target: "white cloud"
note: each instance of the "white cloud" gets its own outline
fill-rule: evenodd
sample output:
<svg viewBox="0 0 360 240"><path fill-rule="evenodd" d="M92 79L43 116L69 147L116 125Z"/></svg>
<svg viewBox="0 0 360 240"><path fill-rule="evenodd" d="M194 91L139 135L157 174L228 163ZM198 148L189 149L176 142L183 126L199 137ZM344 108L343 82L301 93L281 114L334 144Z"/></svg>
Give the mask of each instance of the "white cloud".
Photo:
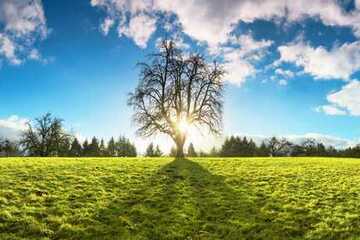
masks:
<svg viewBox="0 0 360 240"><path fill-rule="evenodd" d="M4 58L12 64L17 65L23 62L27 56L28 59L35 59L34 56L33 46L37 40L46 38L48 33L46 22L41 0L28 1L22 0L2 0L0 3L0 59Z"/></svg>
<svg viewBox="0 0 360 240"><path fill-rule="evenodd" d="M301 41L290 44L278 47L280 54L280 58L275 65L277 65L283 62L290 62L304 68L304 72L309 73L317 79L339 79L348 80L354 72L358 71L360 67L360 41L356 41L352 43L346 43L340 46L334 46L332 49L328 50L321 46L315 48Z"/></svg>
<svg viewBox="0 0 360 240"><path fill-rule="evenodd" d="M138 14L130 19L129 25L125 25L119 26L118 32L120 37L123 34L133 39L136 44L141 48L145 48L149 39L153 33L156 29L156 20L152 17L148 15L144 14Z"/></svg>
<svg viewBox="0 0 360 240"><path fill-rule="evenodd" d="M278 84L281 86L287 86L288 84L287 80L283 79L282 79L278 81Z"/></svg>
<svg viewBox="0 0 360 240"><path fill-rule="evenodd" d="M177 15L185 33L197 40L205 41L211 44L223 43L227 41L229 33L234 29L239 21L252 22L259 19L270 20L284 18L290 22L297 21L301 21L308 17L320 19L325 25L349 27L353 28L355 32L359 32L360 26L360 18L358 10L347 13L333 0L316 0L312 1L304 0L299 0L295 1L289 0L245 0L241 1L237 0L225 0L221 1L215 0L184 1L180 0L154 0L154 8L170 12Z"/></svg>
<svg viewBox="0 0 360 240"><path fill-rule="evenodd" d="M36 49L32 49L29 54L29 59L36 60L42 59L41 58L41 56L38 50Z"/></svg>
<svg viewBox="0 0 360 240"><path fill-rule="evenodd" d="M100 27L102 32L107 35L111 28L115 25L115 21L119 22L117 27L120 38L123 35L134 40L134 41L138 46L143 48L147 46L147 43L150 38L152 34L156 29L156 18L152 11L152 1L148 0L139 0L135 1L121 0L91 0L91 5L94 7L99 7L104 9L108 15L104 20Z"/></svg>
<svg viewBox="0 0 360 240"><path fill-rule="evenodd" d="M233 37L229 40L231 41L231 46L220 46L212 52L223 55L224 61L224 67L227 73L225 79L229 82L233 84L240 85L249 77L255 74L256 70L253 63L261 59L266 54L267 50L274 42L267 40L262 40L258 41L254 39L251 35L242 35L238 37Z"/></svg>
<svg viewBox="0 0 360 240"><path fill-rule="evenodd" d="M205 42L211 45L216 45L220 43L225 43L228 39L228 34L232 31L233 27L232 24L234 24L238 21L229 12L232 6L228 6L225 10L223 3L229 1L206 1L202 0L194 2L195 1L180 1L176 0L172 1L168 0L163 1L159 0L154 2L155 8L164 11L175 14L178 18L184 32L188 35L196 40ZM232 5L238 5L234 0Z"/></svg>
<svg viewBox="0 0 360 240"><path fill-rule="evenodd" d="M21 63L21 62L16 55L16 45L9 37L5 35L0 33L0 55L2 55L12 64L17 65Z"/></svg>
<svg viewBox="0 0 360 240"><path fill-rule="evenodd" d="M29 121L25 118L21 118L15 115L14 115L4 119L0 119L0 138L5 138L11 140L19 140L20 137L23 132L23 131L27 129L27 125L25 124Z"/></svg>
<svg viewBox="0 0 360 240"><path fill-rule="evenodd" d="M236 58L230 59L227 57L228 58L225 63L224 67L226 71L226 76L225 78L228 82L239 86L245 82L247 78L255 74L257 72L256 71L253 65L246 61L240 60L242 59L238 57Z"/></svg>
<svg viewBox="0 0 360 240"><path fill-rule="evenodd" d="M320 106L315 109L318 112L322 112L328 115L346 115L347 113L347 112L343 110L336 106L332 105L322 105L324 106Z"/></svg>
<svg viewBox="0 0 360 240"><path fill-rule="evenodd" d="M288 70L280 69L282 68L277 68L275 71L275 73L285 78L293 78L295 75L292 71Z"/></svg>
<svg viewBox="0 0 360 240"><path fill-rule="evenodd" d="M354 80L345 85L341 90L332 93L327 96L327 100L329 103L329 105L321 106L317 108L319 110L327 114L332 115L343 115L347 114L355 116L360 116L360 82Z"/></svg>
<svg viewBox="0 0 360 240"><path fill-rule="evenodd" d="M18 0L2 0L0 4L0 21L5 24L5 31L13 32L17 35L27 35L32 33L37 32L44 36L47 34L46 22L42 6L41 0L30 1Z"/></svg>
<svg viewBox="0 0 360 240"><path fill-rule="evenodd" d="M247 34L236 37L232 36L230 39L231 43L239 46L239 50L240 54L241 55L246 58L248 58L252 60L258 60L262 58L264 56L267 49L269 47L273 44L273 41L267 40L262 40L258 41L254 39L251 35Z"/></svg>
<svg viewBox="0 0 360 240"><path fill-rule="evenodd" d="M100 27L101 29L105 36L106 35L107 35L111 27L114 25L115 21L112 19L108 17L108 18L105 19L103 23L102 23Z"/></svg>
<svg viewBox="0 0 360 240"><path fill-rule="evenodd" d="M220 1L216 0L202 0L194 1L172 0L91 0L92 6L101 7L105 8L107 12L110 16L120 16L124 17L125 13L129 13L133 15L140 12L146 12L152 15L160 12L164 12L176 15L184 32L196 40L205 42L211 45L215 45L227 42L230 34L240 21L247 22L252 22L259 19L267 20L271 20L283 18L290 22L301 21L308 17L320 19L325 25L334 26L349 27L353 29L355 33L360 33L360 16L358 8L350 12L345 12L335 0L316 0L312 1L304 0L293 1L289 0L224 0Z"/></svg>

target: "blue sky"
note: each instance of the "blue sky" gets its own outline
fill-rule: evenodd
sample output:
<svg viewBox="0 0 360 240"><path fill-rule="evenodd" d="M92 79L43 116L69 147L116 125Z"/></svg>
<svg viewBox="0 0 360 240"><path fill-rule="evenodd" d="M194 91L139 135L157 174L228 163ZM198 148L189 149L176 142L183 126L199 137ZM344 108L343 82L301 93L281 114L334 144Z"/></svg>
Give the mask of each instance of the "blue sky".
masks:
<svg viewBox="0 0 360 240"><path fill-rule="evenodd" d="M136 128L131 122L132 110L126 105L128 93L134 89L138 80L137 62L142 61L147 54L156 51L157 40L165 36L174 38L185 52L199 51L210 59L219 59L227 69L224 120L224 135L237 134L261 137L276 135L294 138L309 136L336 144L354 144L360 137L360 72L360 4L353 1L294 1L281 0L277 1L201 0L197 1L123 0L39 1L5 0L0 3L0 135L10 135L24 129L23 123L46 112L51 112L65 120L66 128L84 137L97 136L107 138L111 136L126 135L141 145L145 142L134 136Z"/></svg>

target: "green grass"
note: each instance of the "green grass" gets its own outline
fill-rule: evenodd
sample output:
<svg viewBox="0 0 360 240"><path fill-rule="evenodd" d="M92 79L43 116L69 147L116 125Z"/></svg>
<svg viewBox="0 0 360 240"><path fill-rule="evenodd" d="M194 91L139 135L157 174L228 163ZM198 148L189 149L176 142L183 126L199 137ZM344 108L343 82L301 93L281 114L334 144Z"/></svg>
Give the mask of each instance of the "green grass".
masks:
<svg viewBox="0 0 360 240"><path fill-rule="evenodd" d="M360 160L350 159L303 158L231 159L210 159L174 160L165 158L157 159L49 159L22 158L18 159L0 159L0 240L34 239L238 239L360 239Z"/></svg>

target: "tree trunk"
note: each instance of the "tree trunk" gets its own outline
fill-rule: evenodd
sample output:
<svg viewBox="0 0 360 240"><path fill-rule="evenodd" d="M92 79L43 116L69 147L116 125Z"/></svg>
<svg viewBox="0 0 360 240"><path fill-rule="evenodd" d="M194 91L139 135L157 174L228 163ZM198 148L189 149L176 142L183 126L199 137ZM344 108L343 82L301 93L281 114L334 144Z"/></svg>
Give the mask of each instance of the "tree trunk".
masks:
<svg viewBox="0 0 360 240"><path fill-rule="evenodd" d="M177 146L176 153L176 158L179 159L183 159L185 157L184 152L184 142L185 144L184 138L179 138L181 139L177 139L176 142L176 148Z"/></svg>

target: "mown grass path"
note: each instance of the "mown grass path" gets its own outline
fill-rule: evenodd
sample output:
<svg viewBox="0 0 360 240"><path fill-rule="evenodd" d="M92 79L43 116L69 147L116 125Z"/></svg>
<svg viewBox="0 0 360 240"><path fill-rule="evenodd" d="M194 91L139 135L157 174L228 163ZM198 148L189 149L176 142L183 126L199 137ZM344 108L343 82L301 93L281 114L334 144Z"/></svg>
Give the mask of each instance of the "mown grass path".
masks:
<svg viewBox="0 0 360 240"><path fill-rule="evenodd" d="M210 159L173 160L169 158L151 159L59 159L17 158L19 159L0 159L0 239L132 239L360 239L360 160L350 159L300 158Z"/></svg>

